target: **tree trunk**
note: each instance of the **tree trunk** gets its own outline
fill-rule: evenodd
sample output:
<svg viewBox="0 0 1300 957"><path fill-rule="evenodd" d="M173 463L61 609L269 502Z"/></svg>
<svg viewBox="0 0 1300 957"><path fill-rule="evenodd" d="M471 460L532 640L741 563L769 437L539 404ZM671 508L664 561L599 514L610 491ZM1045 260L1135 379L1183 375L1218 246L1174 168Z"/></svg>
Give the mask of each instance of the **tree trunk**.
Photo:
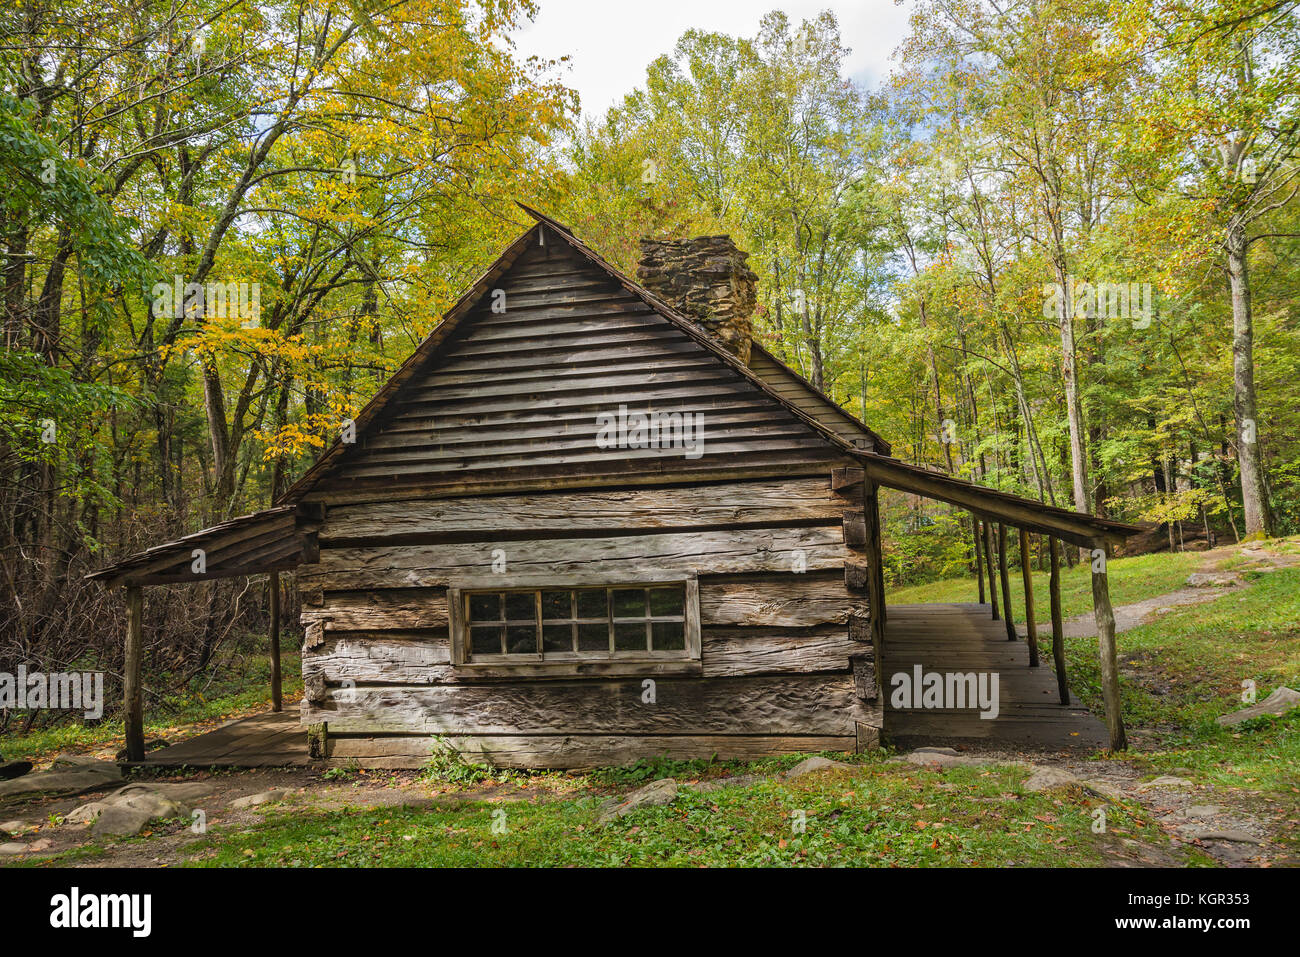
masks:
<svg viewBox="0 0 1300 957"><path fill-rule="evenodd" d="M1253 320L1247 258L1248 243L1244 225L1234 221L1229 225L1225 242L1226 260L1233 317L1233 400L1237 431L1237 454L1240 471L1246 537L1272 537L1273 530L1262 465L1253 360Z"/></svg>
<svg viewBox="0 0 1300 957"><path fill-rule="evenodd" d="M1085 438L1085 428L1077 365L1077 356L1073 320L1074 307L1070 277L1059 264L1056 270L1063 294L1059 325L1062 355L1062 371L1069 429L1071 466L1075 510L1084 513L1089 511L1090 502L1088 486L1088 463Z"/></svg>

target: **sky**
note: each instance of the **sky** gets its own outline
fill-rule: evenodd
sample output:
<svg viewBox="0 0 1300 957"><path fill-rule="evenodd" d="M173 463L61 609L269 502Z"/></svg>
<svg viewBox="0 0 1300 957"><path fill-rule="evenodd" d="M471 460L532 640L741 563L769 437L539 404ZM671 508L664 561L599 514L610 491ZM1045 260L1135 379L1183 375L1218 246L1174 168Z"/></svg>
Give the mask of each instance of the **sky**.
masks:
<svg viewBox="0 0 1300 957"><path fill-rule="evenodd" d="M865 85L874 85L891 70L891 55L906 34L911 4L896 4L894 0L632 0L540 0L537 19L512 34L520 57L532 55L554 59L566 54L572 57L562 76L566 84L579 92L584 116L596 119L644 81L646 66L658 56L670 52L680 34L692 28L749 37L756 35L761 16L773 9L782 9L794 24L814 17L822 10L831 9L838 19L844 45L852 50L845 67L850 78Z"/></svg>

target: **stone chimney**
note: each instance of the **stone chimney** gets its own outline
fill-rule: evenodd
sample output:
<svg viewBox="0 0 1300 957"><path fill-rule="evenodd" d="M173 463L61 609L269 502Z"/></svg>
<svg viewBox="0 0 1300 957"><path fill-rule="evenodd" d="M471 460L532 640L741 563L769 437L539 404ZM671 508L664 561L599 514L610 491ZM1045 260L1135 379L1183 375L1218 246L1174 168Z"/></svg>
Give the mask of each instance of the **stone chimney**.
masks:
<svg viewBox="0 0 1300 957"><path fill-rule="evenodd" d="M698 323L718 342L748 365L751 353L752 335L751 317L756 305L756 274L745 265L749 254L739 250L728 235L720 235L681 240L640 239L641 256L637 269L637 278L646 289Z"/></svg>

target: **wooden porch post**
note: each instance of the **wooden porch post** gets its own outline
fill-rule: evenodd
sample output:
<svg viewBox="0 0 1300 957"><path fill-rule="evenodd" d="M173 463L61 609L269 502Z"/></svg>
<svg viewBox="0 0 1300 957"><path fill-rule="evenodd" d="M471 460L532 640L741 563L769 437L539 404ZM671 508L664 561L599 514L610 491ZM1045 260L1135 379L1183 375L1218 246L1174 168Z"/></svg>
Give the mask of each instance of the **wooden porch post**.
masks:
<svg viewBox="0 0 1300 957"><path fill-rule="evenodd" d="M1008 563L1005 524L998 523L998 545L999 573L1002 596L1004 619L1008 640L1014 641L1016 636L1010 596Z"/></svg>
<svg viewBox="0 0 1300 957"><path fill-rule="evenodd" d="M1025 601L1027 637L1030 667L1040 667L1039 659L1032 579L1031 557L1028 531L1022 527L1019 532L1022 578Z"/></svg>
<svg viewBox="0 0 1300 957"><path fill-rule="evenodd" d="M973 533L975 568L978 586L979 601L981 605L986 603L983 566L980 541L981 535L981 528L979 519L975 514L971 513Z"/></svg>
<svg viewBox="0 0 1300 957"><path fill-rule="evenodd" d="M274 571L269 573L269 606L270 624L269 635L270 647L272 712L277 713L282 712L282 685L280 635L280 603L281 599L279 573Z"/></svg>
<svg viewBox="0 0 1300 957"><path fill-rule="evenodd" d="M1096 541L1094 545L1094 554L1102 553L1092 559L1092 584L1095 619L1097 624L1102 690L1111 751L1126 750L1126 738L1121 709L1114 616L1109 595L1104 541Z"/></svg>
<svg viewBox="0 0 1300 957"><path fill-rule="evenodd" d="M864 481L864 515L866 524L868 553L870 557L871 588L869 594L872 616L880 622L881 628L880 636L883 640L883 627L887 619L887 610L885 604L885 590L883 572L883 555L879 509L878 486L874 481L867 477Z"/></svg>
<svg viewBox="0 0 1300 957"><path fill-rule="evenodd" d="M1052 631L1052 648L1056 673L1060 703L1066 706L1070 703L1064 647L1063 619L1060 592L1060 562L1061 552L1059 540L1054 536L1049 536L1050 566L1049 588Z"/></svg>
<svg viewBox="0 0 1300 957"><path fill-rule="evenodd" d="M128 585L126 590L127 628L124 652L123 681L125 742L128 761L144 761L143 701L141 680L142 666L142 587L138 585Z"/></svg>
<svg viewBox="0 0 1300 957"><path fill-rule="evenodd" d="M983 523L983 535L988 583L992 620L999 620L999 604L997 596L997 588L994 577L995 573L995 565L992 546L993 536L991 524L986 519Z"/></svg>

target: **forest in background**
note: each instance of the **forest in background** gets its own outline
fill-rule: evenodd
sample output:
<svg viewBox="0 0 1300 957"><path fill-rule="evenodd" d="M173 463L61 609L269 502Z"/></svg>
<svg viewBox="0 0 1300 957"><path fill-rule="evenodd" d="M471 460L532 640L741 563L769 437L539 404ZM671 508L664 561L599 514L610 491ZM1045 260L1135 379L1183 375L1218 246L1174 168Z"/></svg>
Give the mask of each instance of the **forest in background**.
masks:
<svg viewBox="0 0 1300 957"><path fill-rule="evenodd" d="M891 442L898 457L1061 506L1154 525L1167 548L1300 531L1300 339L1296 326L1300 105L1300 4L1259 0L1137 0L1126 2L919 0L890 76L868 89L846 79L847 37L829 12L804 23L772 11L753 37L690 31L647 69L644 84L603 117L584 121L561 64L519 56L509 34L538 11L532 0L268 0L20 1L0 14L0 277L5 341L0 356L0 663L118 671L121 602L81 576L112 559L269 504L359 410L469 284L526 225L515 199L548 211L626 272L634 272L638 237L731 233L760 277L756 331L766 346ZM149 670L173 690L220 665L243 634L261 627L265 585L235 580L151 590L146 607ZM898 499L888 510L888 570L893 582L920 582L964 570L969 550L954 513L930 502ZM189 284L213 287L201 311L185 307Z"/></svg>

